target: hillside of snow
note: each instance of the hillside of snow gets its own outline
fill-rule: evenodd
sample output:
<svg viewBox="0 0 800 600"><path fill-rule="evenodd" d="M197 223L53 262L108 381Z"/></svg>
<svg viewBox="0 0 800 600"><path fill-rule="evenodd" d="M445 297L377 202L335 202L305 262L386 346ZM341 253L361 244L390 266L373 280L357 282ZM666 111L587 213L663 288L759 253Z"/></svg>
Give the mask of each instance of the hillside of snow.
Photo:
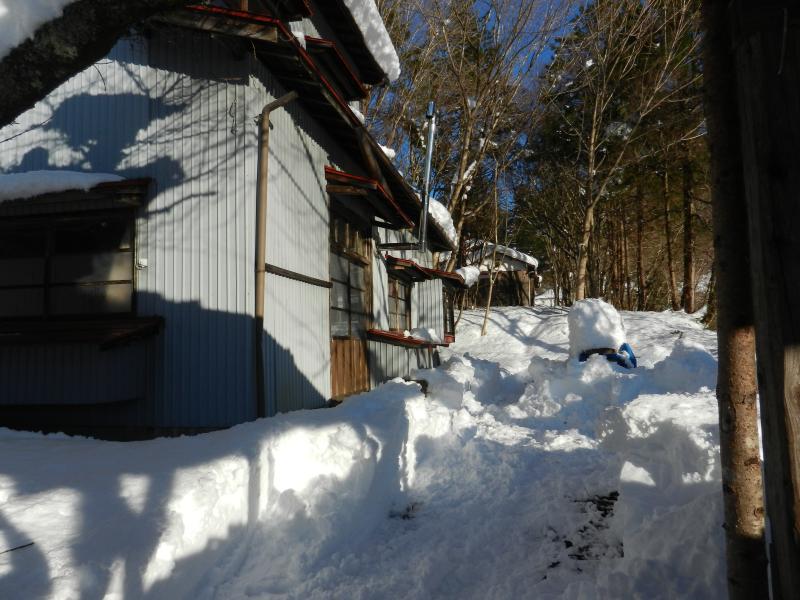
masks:
<svg viewBox="0 0 800 600"><path fill-rule="evenodd" d="M595 355L583 364L568 358L567 311L555 308L508 308L493 311L487 337L479 337L482 313L465 313L458 327L458 343L442 351L442 366L415 374L429 383L426 397L417 384L395 380L332 409L292 413L201 436L126 444L0 430L0 598L419 598L726 598L716 405L713 391L716 371L715 336L683 313L623 313L627 336L639 359L639 368L629 371Z"/></svg>

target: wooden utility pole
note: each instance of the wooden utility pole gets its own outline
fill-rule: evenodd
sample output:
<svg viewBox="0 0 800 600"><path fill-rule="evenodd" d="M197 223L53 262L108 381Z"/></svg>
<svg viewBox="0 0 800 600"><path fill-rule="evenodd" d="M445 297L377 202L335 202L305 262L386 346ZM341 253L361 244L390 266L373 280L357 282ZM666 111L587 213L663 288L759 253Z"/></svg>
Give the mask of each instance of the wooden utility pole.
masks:
<svg viewBox="0 0 800 600"><path fill-rule="evenodd" d="M731 600L748 600L768 597L767 567L764 528L763 486L759 453L755 341L748 241L748 226L744 187L738 112L736 102L736 80L726 15L727 0L705 0L702 9L704 32L703 49L705 108L712 177L711 196L713 210L718 343L719 353L717 389L720 429L720 447L725 524L728 595ZM714 299L709 298L707 310L712 311Z"/></svg>
<svg viewBox="0 0 800 600"><path fill-rule="evenodd" d="M749 220L750 250L764 452L766 506L771 532L770 563L773 597L785 600L797 597L800 584L800 304L796 295L800 292L800 8L795 0L766 0L756 3L745 0L734 0L729 7L737 81L745 191Z"/></svg>

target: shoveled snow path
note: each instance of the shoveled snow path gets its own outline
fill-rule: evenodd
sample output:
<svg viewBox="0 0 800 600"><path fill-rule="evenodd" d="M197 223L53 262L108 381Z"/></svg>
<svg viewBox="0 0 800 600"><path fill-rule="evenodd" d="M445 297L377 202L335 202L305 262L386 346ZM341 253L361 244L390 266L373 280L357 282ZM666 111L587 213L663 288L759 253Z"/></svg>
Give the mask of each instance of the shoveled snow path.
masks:
<svg viewBox="0 0 800 600"><path fill-rule="evenodd" d="M567 360L566 312L558 308L511 308L492 311L488 336L478 335L483 313L466 312L458 329L458 344L442 352L443 366L416 374L430 383L426 398L415 384L395 381L347 401L336 409L294 413L203 436L127 444L0 431L0 550L32 540L36 545L0 556L0 598L12 591L17 597L282 598L720 598L725 597L714 382L716 367L715 336L681 313L623 313L630 343L638 353L640 368L629 372L596 356L583 364Z"/></svg>
<svg viewBox="0 0 800 600"><path fill-rule="evenodd" d="M587 367L567 363L566 314L564 310L507 308L492 312L488 337L478 335L483 313L467 313L459 331L459 339L442 368L417 374L430 382L429 401L409 404L411 453L410 484L393 499L392 514L355 541L290 573L262 575L264 557L272 552L269 538L230 574L215 595L221 598L247 594L261 597L324 598L515 598L725 597L721 566L721 524L713 388L715 336L683 314L625 313L630 342L640 354L641 369L633 375L600 359ZM539 372L531 363L549 371L547 381L567 390L562 397L535 387L534 400L526 388ZM590 499L621 491L613 516L605 520ZM535 409L548 394L559 407L553 416L535 415ZM584 385L574 383L584 369L593 371ZM674 354L675 361L653 367ZM575 549L588 546L582 557Z"/></svg>

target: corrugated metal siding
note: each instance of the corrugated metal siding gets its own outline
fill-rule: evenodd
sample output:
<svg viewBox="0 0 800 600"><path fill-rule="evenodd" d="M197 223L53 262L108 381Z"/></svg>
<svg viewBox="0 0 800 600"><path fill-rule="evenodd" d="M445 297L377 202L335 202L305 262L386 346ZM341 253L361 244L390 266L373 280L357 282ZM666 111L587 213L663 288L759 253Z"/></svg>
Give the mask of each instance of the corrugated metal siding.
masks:
<svg viewBox="0 0 800 600"><path fill-rule="evenodd" d="M147 40L122 40L108 58L73 78L22 118L18 131L50 119L46 124L18 137L2 146L2 166L8 170L63 167L79 170L114 171L131 176L148 176L156 179L152 197L137 219L137 256L148 260L148 268L137 272L137 298L139 315L157 314L165 317L165 330L156 346L158 354L149 397L152 406L140 403L141 416L157 426L210 427L231 425L253 417L251 319L253 290L252 263L255 174L255 129L251 115L246 113L248 59L236 60L222 43L203 34L173 31L155 33ZM38 362L29 372L38 373L42 367Z"/></svg>
<svg viewBox="0 0 800 600"><path fill-rule="evenodd" d="M2 388L0 395L0 406L25 405L58 405L95 404L120 401L143 397L145 392L145 380L146 342L100 352L97 346L85 344L69 344L42 346L0 347L0 381Z"/></svg>
<svg viewBox="0 0 800 600"><path fill-rule="evenodd" d="M397 377L407 377L414 369L432 368L432 355L433 351L428 349L408 348L371 340L368 343L368 350L370 365L370 383L372 388L390 379Z"/></svg>
<svg viewBox="0 0 800 600"><path fill-rule="evenodd" d="M443 293L443 285L441 279L432 279L415 284L415 290L417 297L418 314L416 323L418 327L433 329L442 340L444 333L444 316Z"/></svg>
<svg viewBox="0 0 800 600"><path fill-rule="evenodd" d="M329 281L329 212L324 167L329 164L355 170L353 162L297 101L272 113L271 118L267 247L267 263L321 280ZM266 385L268 414L303 408L321 407L331 396L329 304L329 290L276 275L268 275L265 314L265 334L269 350L265 357L265 373L274 375ZM267 102L285 93L285 89L273 79L263 66L255 63L250 109L257 114Z"/></svg>

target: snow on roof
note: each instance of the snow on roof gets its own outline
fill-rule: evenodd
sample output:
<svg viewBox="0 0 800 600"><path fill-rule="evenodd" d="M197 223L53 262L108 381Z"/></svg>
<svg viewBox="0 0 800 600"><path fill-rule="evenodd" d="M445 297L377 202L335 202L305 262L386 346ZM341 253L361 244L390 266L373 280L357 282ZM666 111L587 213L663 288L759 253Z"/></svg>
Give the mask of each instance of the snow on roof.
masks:
<svg viewBox="0 0 800 600"><path fill-rule="evenodd" d="M429 207L428 212L433 219L439 226L442 231L446 236L453 246L457 245L458 237L451 215L447 208L440 202L430 197Z"/></svg>
<svg viewBox="0 0 800 600"><path fill-rule="evenodd" d="M400 65L398 55L387 31L383 20L373 0L343 0L344 4L348 9L361 32L367 47L377 63L390 81L394 81L400 76Z"/></svg>
<svg viewBox="0 0 800 600"><path fill-rule="evenodd" d="M479 280L481 271L479 267L472 265L456 269L455 273L459 274L464 280L465 285L468 287L472 287Z"/></svg>
<svg viewBox="0 0 800 600"><path fill-rule="evenodd" d="M0 59L4 58L11 50L33 36L36 30L45 23L58 17L62 14L63 8L75 0L0 0Z"/></svg>
<svg viewBox="0 0 800 600"><path fill-rule="evenodd" d="M396 151L392 148L387 146L381 145L379 145L384 154L391 160L393 160L396 156Z"/></svg>
<svg viewBox="0 0 800 600"><path fill-rule="evenodd" d="M510 258L527 264L538 269L539 263L537 259L527 254L507 246L496 244L497 254L499 258ZM471 249L471 257L475 262L480 256L482 248L484 259L491 257L494 251L495 243L476 240L470 243Z"/></svg>
<svg viewBox="0 0 800 600"><path fill-rule="evenodd" d="M8 174L0 174L0 202L11 200L28 198L44 194L73 190L87 190L101 183L121 181L125 178L113 174L80 172L57 170L42 170Z"/></svg>

